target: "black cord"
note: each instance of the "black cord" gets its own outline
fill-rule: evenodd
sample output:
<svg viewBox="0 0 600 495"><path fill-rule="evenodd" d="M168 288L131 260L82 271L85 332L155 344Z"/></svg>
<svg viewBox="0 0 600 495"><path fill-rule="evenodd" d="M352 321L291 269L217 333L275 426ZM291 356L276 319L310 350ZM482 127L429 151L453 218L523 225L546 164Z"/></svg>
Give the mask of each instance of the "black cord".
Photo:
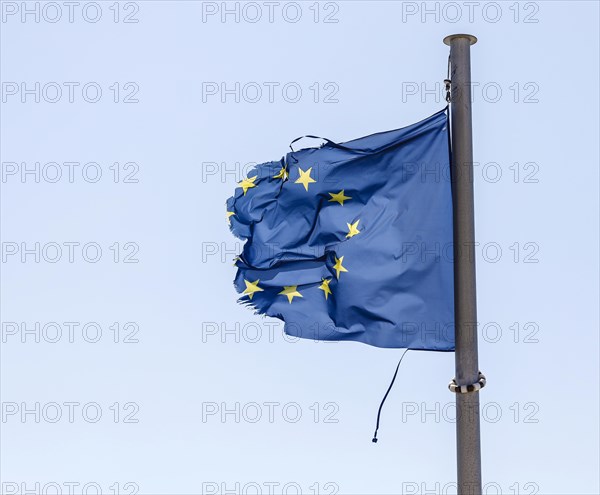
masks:
<svg viewBox="0 0 600 495"><path fill-rule="evenodd" d="M377 443L378 439L377 438L377 433L379 428L381 411L384 404L392 388L394 383L401 363L404 357L409 350L410 349L406 349L402 355L399 361L395 371L394 375L390 384L387 390L379 407L377 418L376 427L373 439L372 440L373 443Z"/></svg>

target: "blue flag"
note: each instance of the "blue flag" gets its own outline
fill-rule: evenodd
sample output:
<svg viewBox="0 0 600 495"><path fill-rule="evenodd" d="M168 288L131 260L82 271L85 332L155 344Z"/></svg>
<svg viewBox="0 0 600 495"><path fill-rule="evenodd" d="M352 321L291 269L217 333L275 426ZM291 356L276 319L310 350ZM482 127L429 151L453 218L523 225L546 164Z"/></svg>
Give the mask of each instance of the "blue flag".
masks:
<svg viewBox="0 0 600 495"><path fill-rule="evenodd" d="M234 196L227 201L227 214L233 234L246 240L242 254L235 260L238 271L234 282L243 302L262 314L284 320L286 334L318 340L352 340L380 347L449 351L454 349L453 237L448 124L446 112L442 111L420 122L404 128L375 134L340 144L326 140L321 147L292 151L279 161L260 164L239 183Z"/></svg>

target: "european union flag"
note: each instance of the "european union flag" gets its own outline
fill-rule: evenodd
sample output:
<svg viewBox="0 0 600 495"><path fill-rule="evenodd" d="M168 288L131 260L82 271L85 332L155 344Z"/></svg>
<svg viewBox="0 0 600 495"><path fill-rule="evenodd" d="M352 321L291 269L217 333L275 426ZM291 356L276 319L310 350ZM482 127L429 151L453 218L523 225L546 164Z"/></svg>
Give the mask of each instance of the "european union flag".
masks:
<svg viewBox="0 0 600 495"><path fill-rule="evenodd" d="M279 161L260 164L240 182L234 196L227 201L227 214L233 233L246 241L242 252L236 260L238 271L234 282L242 301L260 313L283 320L288 335L319 340L353 340L380 347L449 351L454 349L453 237L448 122L445 110L420 122L401 129L375 134L340 144L326 140L321 147L292 151Z"/></svg>

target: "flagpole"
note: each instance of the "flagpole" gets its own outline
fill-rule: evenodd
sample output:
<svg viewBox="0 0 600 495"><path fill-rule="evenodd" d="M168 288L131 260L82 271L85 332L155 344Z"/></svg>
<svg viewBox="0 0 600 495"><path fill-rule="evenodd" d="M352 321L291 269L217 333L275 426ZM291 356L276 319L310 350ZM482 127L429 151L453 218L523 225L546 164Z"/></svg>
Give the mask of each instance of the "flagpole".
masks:
<svg viewBox="0 0 600 495"><path fill-rule="evenodd" d="M451 129L454 241L455 321L455 379L458 387L478 384L479 378L477 335L476 286L474 246L473 152L472 139L470 46L478 41L473 35L456 34L444 37L444 43L450 46L451 86ZM482 494L480 432L479 393L476 389L468 393L456 393L457 417L456 421L457 443L457 482L459 494L477 495Z"/></svg>

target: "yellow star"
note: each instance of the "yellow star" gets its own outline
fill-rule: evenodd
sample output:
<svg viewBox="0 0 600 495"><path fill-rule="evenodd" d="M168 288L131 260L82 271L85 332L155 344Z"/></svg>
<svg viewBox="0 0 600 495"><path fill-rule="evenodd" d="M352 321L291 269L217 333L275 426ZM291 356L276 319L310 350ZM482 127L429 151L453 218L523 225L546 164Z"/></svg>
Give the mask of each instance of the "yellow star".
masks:
<svg viewBox="0 0 600 495"><path fill-rule="evenodd" d="M295 182L295 183L299 183L303 185L304 186L306 191L308 191L308 185L311 183L315 183L316 181L310 177L310 174L312 170L311 166L306 172L304 171L299 167L299 172L300 176L299 177Z"/></svg>
<svg viewBox="0 0 600 495"><path fill-rule="evenodd" d="M242 181L238 183L238 187L241 187L243 190L245 196L247 192L250 188L256 187L256 184L254 184L255 179L256 181L257 176L253 176L255 177L251 177L243 179Z"/></svg>
<svg viewBox="0 0 600 495"><path fill-rule="evenodd" d="M331 197L332 198L328 201L331 202L337 202L341 205L343 206L344 202L352 198L344 195L344 190L342 190L338 193L328 193Z"/></svg>
<svg viewBox="0 0 600 495"><path fill-rule="evenodd" d="M323 290L326 300L327 300L329 294L333 294L332 293L329 286L331 279L323 279L322 282L321 286L319 286L319 289Z"/></svg>
<svg viewBox="0 0 600 495"><path fill-rule="evenodd" d="M230 223L230 217L235 215L235 213L230 211L227 211L227 216L226 214L228 222Z"/></svg>
<svg viewBox="0 0 600 495"><path fill-rule="evenodd" d="M342 261L343 263L344 256L342 256L338 259L339 258L335 257L336 262L333 268L336 270L337 277L339 280L340 272L349 272L346 268L342 266Z"/></svg>
<svg viewBox="0 0 600 495"><path fill-rule="evenodd" d="M291 304L294 297L304 297L296 290L298 286L284 286L284 289L278 294L287 296L289 303Z"/></svg>
<svg viewBox="0 0 600 495"><path fill-rule="evenodd" d="M360 219L353 224L347 223L348 228L349 230L347 236L346 234L346 238L350 238L356 235L362 231L359 231L357 227L360 220Z"/></svg>
<svg viewBox="0 0 600 495"><path fill-rule="evenodd" d="M278 179L287 180L289 175L289 174L286 167L282 167L280 171L275 175L273 177L274 179Z"/></svg>
<svg viewBox="0 0 600 495"><path fill-rule="evenodd" d="M248 295L248 296L251 301L255 292L263 291L265 290L259 287L258 286L259 279L254 282L250 282L244 279L245 284L247 288L243 291L243 295Z"/></svg>

